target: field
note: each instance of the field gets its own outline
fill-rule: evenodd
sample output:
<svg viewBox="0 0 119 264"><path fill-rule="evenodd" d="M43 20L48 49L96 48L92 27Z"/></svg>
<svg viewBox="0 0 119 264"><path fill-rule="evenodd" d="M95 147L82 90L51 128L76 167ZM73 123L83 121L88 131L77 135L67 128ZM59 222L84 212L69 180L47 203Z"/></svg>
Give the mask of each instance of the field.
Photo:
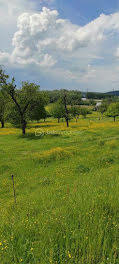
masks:
<svg viewBox="0 0 119 264"><path fill-rule="evenodd" d="M34 123L29 125L26 136L21 136L21 130L10 127L8 123L6 128L0 130L0 184L1 188L0 197L0 264L15 264L19 263L28 264L99 264L119 264L119 121L115 122L111 119L98 120L98 118L88 118L86 119L79 119L77 124L74 120L70 122L70 127L66 129L66 124L62 122L58 124L56 120L48 120L46 123L42 122L38 124ZM16 193L16 205L14 199L13 190L12 173L14 176L15 187Z"/></svg>

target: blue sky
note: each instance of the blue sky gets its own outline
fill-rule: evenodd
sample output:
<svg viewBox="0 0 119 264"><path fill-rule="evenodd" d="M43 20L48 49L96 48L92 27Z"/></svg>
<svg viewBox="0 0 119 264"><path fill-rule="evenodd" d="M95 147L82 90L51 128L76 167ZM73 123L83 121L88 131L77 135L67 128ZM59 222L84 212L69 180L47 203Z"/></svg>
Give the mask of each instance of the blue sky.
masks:
<svg viewBox="0 0 119 264"><path fill-rule="evenodd" d="M113 13L119 10L119 0L98 0L100 1L94 0L57 0L55 1L49 6L51 6L57 9L62 17L70 19L73 23L79 24L83 24L87 23L96 18L102 13L107 14Z"/></svg>
<svg viewBox="0 0 119 264"><path fill-rule="evenodd" d="M33 0L12 0L9 2L6 0L0 0L0 33L1 37L0 48L0 62L11 76L15 76L17 85L26 80L40 84L42 89L58 89L62 88L95 91L109 91L113 89L119 90L119 4L119 0L102 0L98 1L94 0Z"/></svg>

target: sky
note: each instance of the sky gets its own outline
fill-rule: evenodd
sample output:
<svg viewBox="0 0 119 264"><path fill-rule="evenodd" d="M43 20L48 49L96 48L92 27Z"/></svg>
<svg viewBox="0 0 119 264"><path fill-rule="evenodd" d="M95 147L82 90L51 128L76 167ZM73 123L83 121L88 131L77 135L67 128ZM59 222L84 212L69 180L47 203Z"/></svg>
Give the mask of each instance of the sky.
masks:
<svg viewBox="0 0 119 264"><path fill-rule="evenodd" d="M18 87L20 87L22 81L28 81L40 84L41 89L65 89L86 91L107 92L114 89L119 91L119 0L102 0L98 1L94 0L9 0L0 0L0 65L2 65L11 78L14 76Z"/></svg>

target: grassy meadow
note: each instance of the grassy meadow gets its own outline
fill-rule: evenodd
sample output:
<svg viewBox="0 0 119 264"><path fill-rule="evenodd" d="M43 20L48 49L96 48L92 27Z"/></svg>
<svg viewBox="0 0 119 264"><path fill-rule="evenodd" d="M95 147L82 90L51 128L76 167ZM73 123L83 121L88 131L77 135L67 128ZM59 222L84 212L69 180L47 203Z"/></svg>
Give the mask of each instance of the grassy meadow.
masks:
<svg viewBox="0 0 119 264"><path fill-rule="evenodd" d="M44 122L30 124L27 130L27 134L23 137L20 129L14 128L7 124L6 128L0 130L0 184L1 188L0 195L0 264L15 264L19 263L28 264L115 264L119 264L119 120L114 123L112 119L99 120L95 117L89 117L86 119L80 118L77 123L75 121L70 121L70 127L66 128L65 122L57 123L57 120L48 120ZM13 192L12 173L14 176L17 204L15 204Z"/></svg>

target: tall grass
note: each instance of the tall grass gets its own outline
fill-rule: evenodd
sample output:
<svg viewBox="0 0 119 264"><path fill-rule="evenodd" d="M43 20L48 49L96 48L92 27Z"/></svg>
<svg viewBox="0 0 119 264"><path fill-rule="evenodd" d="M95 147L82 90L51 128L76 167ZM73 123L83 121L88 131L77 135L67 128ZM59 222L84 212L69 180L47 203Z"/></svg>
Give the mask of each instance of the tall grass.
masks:
<svg viewBox="0 0 119 264"><path fill-rule="evenodd" d="M84 121L80 120L77 124L72 122L68 130L66 130L64 123L57 124L54 120L46 123L34 124L29 128L25 137L20 136L20 131L9 127L0 131L1 135L0 154L0 184L1 188L0 197L0 263L5 264L20 263L47 264L51 263L56 264L118 264L119 262L119 162L119 142L118 131L119 121L114 124L110 121L93 121L88 119ZM11 174L14 174L16 192L17 206L15 205L14 200ZM43 136L39 137L35 137L35 126L43 128L45 132ZM57 135L52 133L47 133L47 131L58 131ZM59 133L63 131L67 131L65 133Z"/></svg>

